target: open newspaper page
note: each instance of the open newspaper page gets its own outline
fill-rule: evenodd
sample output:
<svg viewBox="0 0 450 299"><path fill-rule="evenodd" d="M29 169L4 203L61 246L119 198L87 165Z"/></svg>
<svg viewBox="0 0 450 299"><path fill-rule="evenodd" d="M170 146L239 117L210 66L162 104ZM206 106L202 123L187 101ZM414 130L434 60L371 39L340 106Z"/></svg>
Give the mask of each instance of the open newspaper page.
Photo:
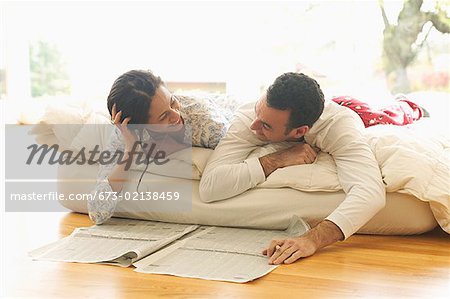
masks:
<svg viewBox="0 0 450 299"><path fill-rule="evenodd" d="M198 228L200 226L157 222L113 218L103 225L76 229L71 235L58 241L35 250L29 253L32 258L36 260L88 263L105 263L118 265L126 267L131 265L134 262L156 251Z"/></svg>
<svg viewBox="0 0 450 299"><path fill-rule="evenodd" d="M260 252L270 244L272 239L299 236L309 230L309 225L298 217L294 217L289 227L284 231L279 231L202 226L189 237L179 241L133 264L137 267L135 271L144 273L165 274L188 277L244 283L266 275L278 266L268 264L268 258Z"/></svg>

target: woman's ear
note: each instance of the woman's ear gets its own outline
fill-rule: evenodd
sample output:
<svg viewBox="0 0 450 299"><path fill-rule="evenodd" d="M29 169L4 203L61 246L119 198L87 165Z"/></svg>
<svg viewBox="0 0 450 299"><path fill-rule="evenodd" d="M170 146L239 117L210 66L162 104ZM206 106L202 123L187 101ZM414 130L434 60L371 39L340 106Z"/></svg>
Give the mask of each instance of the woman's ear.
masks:
<svg viewBox="0 0 450 299"><path fill-rule="evenodd" d="M294 138L300 138L304 136L309 130L309 126L305 125L294 129Z"/></svg>

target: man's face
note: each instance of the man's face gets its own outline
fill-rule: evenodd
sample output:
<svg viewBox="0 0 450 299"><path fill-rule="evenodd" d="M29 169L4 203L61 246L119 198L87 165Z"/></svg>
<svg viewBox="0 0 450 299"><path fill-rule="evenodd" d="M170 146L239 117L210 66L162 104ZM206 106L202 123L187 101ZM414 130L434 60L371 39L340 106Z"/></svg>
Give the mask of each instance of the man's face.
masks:
<svg viewBox="0 0 450 299"><path fill-rule="evenodd" d="M267 106L266 96L265 92L256 104L255 109L256 117L250 127L255 133L258 138L263 141L276 142L293 141L303 136L307 132L307 127L305 126L299 128L295 128L291 130L287 130L290 114L290 110L280 110Z"/></svg>

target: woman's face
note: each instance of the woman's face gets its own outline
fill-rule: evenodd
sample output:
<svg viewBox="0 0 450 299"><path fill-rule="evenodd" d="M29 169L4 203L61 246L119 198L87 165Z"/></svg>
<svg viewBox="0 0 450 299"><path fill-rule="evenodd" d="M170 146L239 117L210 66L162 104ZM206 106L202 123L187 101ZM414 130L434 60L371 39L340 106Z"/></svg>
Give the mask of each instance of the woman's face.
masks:
<svg viewBox="0 0 450 299"><path fill-rule="evenodd" d="M154 96L153 96L149 111L149 118L148 123L154 125L158 125L152 127L152 131L161 132L175 132L181 130L184 122L181 116L179 111L180 105L179 101L168 91L166 87L160 86L156 91Z"/></svg>

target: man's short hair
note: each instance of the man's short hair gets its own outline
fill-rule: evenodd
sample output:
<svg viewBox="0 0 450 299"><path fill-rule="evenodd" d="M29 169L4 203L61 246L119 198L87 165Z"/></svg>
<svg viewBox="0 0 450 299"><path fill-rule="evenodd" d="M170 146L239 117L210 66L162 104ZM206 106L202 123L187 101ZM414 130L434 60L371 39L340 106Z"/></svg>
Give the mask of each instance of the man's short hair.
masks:
<svg viewBox="0 0 450 299"><path fill-rule="evenodd" d="M290 117L287 126L287 132L295 128L306 125L310 128L315 123L322 113L324 108L324 95L317 81L310 77L302 73L297 73L290 72L282 74L274 82L267 90L267 105L272 108L280 110L290 110Z"/></svg>

